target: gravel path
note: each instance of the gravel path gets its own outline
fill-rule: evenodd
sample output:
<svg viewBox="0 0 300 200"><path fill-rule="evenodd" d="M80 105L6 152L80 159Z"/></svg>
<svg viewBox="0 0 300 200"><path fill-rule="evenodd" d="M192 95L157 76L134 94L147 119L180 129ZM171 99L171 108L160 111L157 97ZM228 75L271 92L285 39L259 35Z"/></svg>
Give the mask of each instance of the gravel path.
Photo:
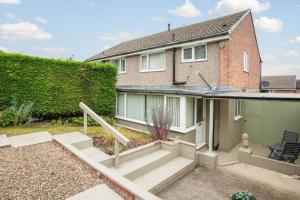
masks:
<svg viewBox="0 0 300 200"><path fill-rule="evenodd" d="M233 174L225 173L220 170L211 170L203 167L199 167L187 175L180 179L158 194L159 197L165 200L228 200L230 195L235 192L240 190L245 191L249 191L255 195L258 200L299 200L300 196L284 192L277 189L272 188L266 185L260 184Z"/></svg>
<svg viewBox="0 0 300 200"><path fill-rule="evenodd" d="M49 142L40 144L16 148L4 148L0 149L0 199L10 200L31 199L50 199L55 200L64 199L101 183L102 181L96 172L65 150L58 144L54 142Z"/></svg>

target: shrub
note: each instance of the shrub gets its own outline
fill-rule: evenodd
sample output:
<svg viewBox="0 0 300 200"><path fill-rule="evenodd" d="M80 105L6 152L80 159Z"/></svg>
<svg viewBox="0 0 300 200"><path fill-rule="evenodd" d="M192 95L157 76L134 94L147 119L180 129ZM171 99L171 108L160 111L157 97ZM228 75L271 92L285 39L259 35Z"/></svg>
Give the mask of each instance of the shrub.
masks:
<svg viewBox="0 0 300 200"><path fill-rule="evenodd" d="M160 106L160 107L152 109L152 124L148 123L150 122L147 123L148 125L149 132L153 135L155 139L160 140L166 140L168 136L168 134L171 124L172 120L171 115L172 117L171 113L162 106Z"/></svg>
<svg viewBox="0 0 300 200"><path fill-rule="evenodd" d="M48 59L15 54L0 53L0 107L8 107L11 98L15 95L18 104L25 102L34 102L32 109L32 116L42 118L54 118L76 116L81 115L82 112L78 104L82 101L97 113L102 115L113 116L115 104L116 87L115 89L117 71L115 66L111 64L77 62L70 60L64 60Z"/></svg>
<svg viewBox="0 0 300 200"><path fill-rule="evenodd" d="M8 107L2 112L4 113L0 114L0 125L4 127L9 126L11 126L14 120L16 115L17 109L16 105L12 105Z"/></svg>
<svg viewBox="0 0 300 200"><path fill-rule="evenodd" d="M32 102L26 102L28 103L23 103L19 108L15 115L15 118L13 122L14 125L17 125L29 123L32 121L33 121L32 116L31 117L33 104Z"/></svg>
<svg viewBox="0 0 300 200"><path fill-rule="evenodd" d="M231 195L230 200L256 200L256 199L252 194L252 193L241 191L239 191Z"/></svg>

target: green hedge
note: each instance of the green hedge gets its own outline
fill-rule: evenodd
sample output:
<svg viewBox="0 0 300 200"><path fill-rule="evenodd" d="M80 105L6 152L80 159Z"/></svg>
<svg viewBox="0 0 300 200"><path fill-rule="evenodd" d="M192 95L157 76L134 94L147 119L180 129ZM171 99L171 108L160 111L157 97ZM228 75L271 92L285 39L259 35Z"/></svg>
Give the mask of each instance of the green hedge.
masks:
<svg viewBox="0 0 300 200"><path fill-rule="evenodd" d="M97 113L103 115L112 116L114 112L116 91L115 87L117 71L115 66L111 64L90 63L82 62L77 62L70 60L64 60L48 59L28 56L17 54L9 54L0 52L0 108L7 107L14 97L18 103L22 103L26 101L32 101L34 104L33 111L33 115L37 117L51 118L73 116L79 115L82 112L79 107L79 102L82 101L92 108Z"/></svg>

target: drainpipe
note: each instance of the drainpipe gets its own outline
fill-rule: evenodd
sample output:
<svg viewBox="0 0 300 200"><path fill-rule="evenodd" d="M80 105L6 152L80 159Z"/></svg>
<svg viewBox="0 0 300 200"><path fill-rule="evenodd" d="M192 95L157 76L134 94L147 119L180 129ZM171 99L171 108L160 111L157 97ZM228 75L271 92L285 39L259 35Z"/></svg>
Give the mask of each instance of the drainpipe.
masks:
<svg viewBox="0 0 300 200"><path fill-rule="evenodd" d="M172 49L173 63L173 75L172 73L173 77L173 81L172 79L173 85L183 85L187 83L187 81L182 81L180 82L176 81L176 48L174 48ZM174 33L173 35L173 41L174 39Z"/></svg>
<svg viewBox="0 0 300 200"><path fill-rule="evenodd" d="M214 121L213 123L214 115L213 117L214 111L214 99L210 99L209 119L209 152L212 152L213 150L213 131Z"/></svg>

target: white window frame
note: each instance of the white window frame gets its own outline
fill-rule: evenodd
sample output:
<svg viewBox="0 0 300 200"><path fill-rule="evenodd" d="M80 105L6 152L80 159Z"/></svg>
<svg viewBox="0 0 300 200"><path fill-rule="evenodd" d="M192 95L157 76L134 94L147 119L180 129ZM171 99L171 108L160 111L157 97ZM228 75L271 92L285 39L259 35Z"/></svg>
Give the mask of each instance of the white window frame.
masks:
<svg viewBox="0 0 300 200"><path fill-rule="evenodd" d="M125 111L124 116L121 116L117 115L117 111L115 117L118 119L120 119L128 121L146 125L150 123L145 122L147 121L138 120L127 117L127 94L131 94L150 95L158 95L163 96L164 100L164 108L166 108L167 101L167 97L175 97L180 98L180 125L179 127L171 126L170 129L172 131L180 132L182 133L186 133L196 129L197 127L196 116L196 112L194 112L194 125L190 127L187 128L186 125L186 99L187 97L191 97L195 98L195 103L197 97L195 96L174 95L169 95L157 93L158 94L140 93L133 93L121 92L118 94L124 94L124 113ZM117 100L116 98L116 112L118 108L117 107L118 105ZM198 107L193 108L196 110L197 108Z"/></svg>
<svg viewBox="0 0 300 200"><path fill-rule="evenodd" d="M238 99L235 100L234 111L234 120L237 121L242 118L242 100Z"/></svg>
<svg viewBox="0 0 300 200"><path fill-rule="evenodd" d="M154 72L165 71L166 66L165 51L156 51L149 53L145 54L141 54L140 57L140 72ZM163 59L164 59L162 68L158 69L149 69L149 55L153 54L157 54L158 53L163 53L164 57L163 55ZM147 64L147 68L145 69L142 68L142 57L145 56L146 56L147 60L146 58L147 62L146 60Z"/></svg>
<svg viewBox="0 0 300 200"><path fill-rule="evenodd" d="M249 55L245 50L243 53L243 68L244 72L247 72L248 74L249 70Z"/></svg>
<svg viewBox="0 0 300 200"><path fill-rule="evenodd" d="M182 63L183 62L194 62L207 61L208 59L207 60L208 55L206 54L208 54L207 49L207 44L197 44L197 45L182 47L181 52ZM195 59L195 47L197 47L198 46L205 46L206 56L205 58L201 59ZM184 59L184 50L186 49L190 49L188 48L192 48L192 59Z"/></svg>
<svg viewBox="0 0 300 200"><path fill-rule="evenodd" d="M127 66L126 65L127 65L126 58L127 57L121 57L114 59L111 61L116 61L116 59L119 63L117 71L118 71L118 74L122 74L126 73ZM125 70L123 71L121 71L122 67L121 66L121 60L124 59L125 60Z"/></svg>

